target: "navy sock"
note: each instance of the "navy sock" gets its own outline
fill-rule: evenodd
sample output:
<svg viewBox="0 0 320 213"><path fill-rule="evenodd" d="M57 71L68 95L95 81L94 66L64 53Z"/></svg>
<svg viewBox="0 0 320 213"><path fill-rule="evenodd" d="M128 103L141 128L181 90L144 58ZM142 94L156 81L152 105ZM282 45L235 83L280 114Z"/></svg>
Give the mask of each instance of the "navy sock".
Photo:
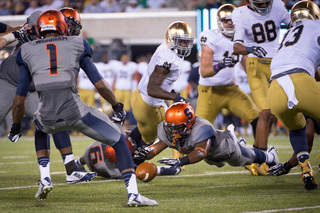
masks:
<svg viewBox="0 0 320 213"><path fill-rule="evenodd" d="M256 132L256 128L258 120L258 118L257 118L250 123L252 127L253 132L253 136L255 139Z"/></svg>
<svg viewBox="0 0 320 213"><path fill-rule="evenodd" d="M308 144L306 136L306 132L305 127L304 129L296 130L290 130L289 132L289 136L292 147L296 155L298 156L299 153L308 153Z"/></svg>
<svg viewBox="0 0 320 213"><path fill-rule="evenodd" d="M36 129L35 134L35 147L36 151L43 150L50 150L50 138L48 134Z"/></svg>
<svg viewBox="0 0 320 213"><path fill-rule="evenodd" d="M261 150L257 149L252 149L255 153L255 158L253 162L253 163L257 163L261 164L265 162L266 161L266 157L265 152L264 154Z"/></svg>
<svg viewBox="0 0 320 213"><path fill-rule="evenodd" d="M125 140L124 134L123 136L122 134L119 140L116 144L112 146L114 149L116 153L117 166L120 171L121 172L126 169L130 169L130 168L134 169L134 166L131 154Z"/></svg>
<svg viewBox="0 0 320 213"><path fill-rule="evenodd" d="M71 145L71 143L68 131L63 131L53 134L52 135L55 145L57 149L61 149L63 148L70 147Z"/></svg>

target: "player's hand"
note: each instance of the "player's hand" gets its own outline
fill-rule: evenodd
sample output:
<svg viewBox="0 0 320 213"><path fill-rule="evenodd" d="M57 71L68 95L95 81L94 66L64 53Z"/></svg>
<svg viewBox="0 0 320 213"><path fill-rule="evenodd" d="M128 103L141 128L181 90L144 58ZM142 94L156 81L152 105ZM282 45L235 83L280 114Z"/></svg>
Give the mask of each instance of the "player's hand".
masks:
<svg viewBox="0 0 320 213"><path fill-rule="evenodd" d="M288 162L284 163L280 163L276 165L271 167L270 169L269 167L268 173L271 175L278 176L282 175L287 174L290 172L290 168L289 170L286 165Z"/></svg>
<svg viewBox="0 0 320 213"><path fill-rule="evenodd" d="M19 124L13 123L10 131L8 135L8 137L10 141L15 143L16 142L18 141L21 136L21 124Z"/></svg>
<svg viewBox="0 0 320 213"><path fill-rule="evenodd" d="M112 106L113 110L113 115L112 120L116 123L121 123L119 124L123 125L125 119L126 113L124 109L123 108L123 104L119 102L116 105Z"/></svg>
<svg viewBox="0 0 320 213"><path fill-rule="evenodd" d="M225 57L224 59L219 62L219 66L220 70L226 67L233 67L235 64L232 57Z"/></svg>
<svg viewBox="0 0 320 213"><path fill-rule="evenodd" d="M139 147L135 152L134 150L133 159L138 160L145 160L147 156L150 151L154 150L155 149L151 146L148 146L144 147Z"/></svg>
<svg viewBox="0 0 320 213"><path fill-rule="evenodd" d="M27 35L25 30L21 29L13 32L11 33L14 35L15 39L19 41L22 45L23 44L27 42L31 41L31 40Z"/></svg>
<svg viewBox="0 0 320 213"><path fill-rule="evenodd" d="M246 50L247 53L251 53L255 55L260 58L261 58L265 57L267 53L262 47L257 46L253 46L251 47L247 47Z"/></svg>
<svg viewBox="0 0 320 213"><path fill-rule="evenodd" d="M175 98L174 97L173 103L180 102L188 103L189 101L181 96L180 97L180 93L179 92Z"/></svg>
<svg viewBox="0 0 320 213"><path fill-rule="evenodd" d="M157 161L158 163L165 164L171 166L172 170L173 169L180 167L181 165L180 159L165 159Z"/></svg>

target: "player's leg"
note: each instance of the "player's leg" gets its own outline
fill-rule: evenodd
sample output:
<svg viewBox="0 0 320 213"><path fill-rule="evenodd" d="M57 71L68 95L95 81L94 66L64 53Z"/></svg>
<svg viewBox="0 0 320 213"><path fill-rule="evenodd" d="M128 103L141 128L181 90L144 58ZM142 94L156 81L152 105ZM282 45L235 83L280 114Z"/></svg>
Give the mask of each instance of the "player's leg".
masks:
<svg viewBox="0 0 320 213"><path fill-rule="evenodd" d="M89 181L96 177L98 175L94 172L90 173L83 169L77 167L76 162L75 162L70 139L69 134L67 130L52 134L55 145L58 150L59 150L63 160L66 170L66 182L70 184L72 184L80 182Z"/></svg>
<svg viewBox="0 0 320 213"><path fill-rule="evenodd" d="M72 127L86 135L91 138L101 142L109 145L113 147L116 153L117 166L121 173L123 177L128 193L128 206L133 206L146 205L151 206L158 205L156 201L147 198L140 195L138 191L135 172L132 157L126 142L125 137L121 132L120 127L112 122L107 115L93 108L91 108L90 112L79 121Z"/></svg>

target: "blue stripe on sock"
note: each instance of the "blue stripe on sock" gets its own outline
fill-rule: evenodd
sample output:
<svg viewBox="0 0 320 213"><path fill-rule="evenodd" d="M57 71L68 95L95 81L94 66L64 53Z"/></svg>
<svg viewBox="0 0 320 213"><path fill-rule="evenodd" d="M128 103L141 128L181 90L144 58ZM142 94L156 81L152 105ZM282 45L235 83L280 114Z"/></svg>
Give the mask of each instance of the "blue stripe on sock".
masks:
<svg viewBox="0 0 320 213"><path fill-rule="evenodd" d="M40 157L42 158L38 158L38 164L42 166L42 167L46 167L50 161L49 158L50 157Z"/></svg>

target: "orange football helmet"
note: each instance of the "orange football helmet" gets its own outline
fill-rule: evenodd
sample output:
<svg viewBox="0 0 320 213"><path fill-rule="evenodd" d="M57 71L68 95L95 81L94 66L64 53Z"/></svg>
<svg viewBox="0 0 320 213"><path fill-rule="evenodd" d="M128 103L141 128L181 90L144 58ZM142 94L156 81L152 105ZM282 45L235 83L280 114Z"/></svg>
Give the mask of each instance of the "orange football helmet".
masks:
<svg viewBox="0 0 320 213"><path fill-rule="evenodd" d="M194 110L189 104L181 102L179 102L171 105L167 110L165 116L164 128L168 139L173 143L173 147L178 142L179 144L183 143L191 131L191 129L195 121L195 115Z"/></svg>
<svg viewBox="0 0 320 213"><path fill-rule="evenodd" d="M105 154L108 159L109 160L114 163L116 163L116 154L114 148L108 145L107 145L105 149ZM133 148L134 150L133 144L130 139L130 138L125 137L126 142L128 147L131 154L133 154Z"/></svg>
<svg viewBox="0 0 320 213"><path fill-rule="evenodd" d="M80 14L75 10L73 8L65 7L63 8L60 9L60 10L66 18L66 21L68 25L68 36L72 36L73 35L77 36L80 35L80 34L82 27Z"/></svg>
<svg viewBox="0 0 320 213"><path fill-rule="evenodd" d="M43 35L43 32L48 31L55 31L59 33L61 35L67 35L68 27L67 23L66 22L65 17L60 11L56 10L46 10L48 11L44 11L40 16L37 23L38 31L39 31L41 36Z"/></svg>

